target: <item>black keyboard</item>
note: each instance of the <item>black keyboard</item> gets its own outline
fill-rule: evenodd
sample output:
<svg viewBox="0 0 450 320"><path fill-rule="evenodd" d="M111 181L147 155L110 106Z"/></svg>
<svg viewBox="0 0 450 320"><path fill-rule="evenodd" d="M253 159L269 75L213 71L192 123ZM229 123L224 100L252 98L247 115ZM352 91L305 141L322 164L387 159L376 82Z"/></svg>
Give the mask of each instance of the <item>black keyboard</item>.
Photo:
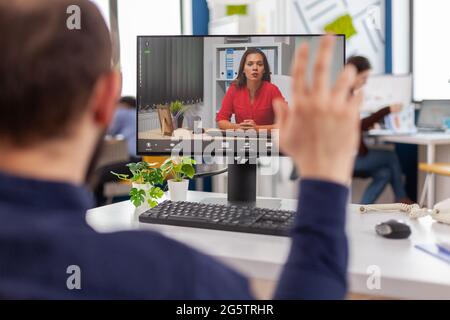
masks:
<svg viewBox="0 0 450 320"><path fill-rule="evenodd" d="M220 230L282 236L287 236L294 221L295 211L273 210L269 209L219 205L193 202L180 202L164 201L157 206L145 212L139 216L139 222L179 226Z"/></svg>

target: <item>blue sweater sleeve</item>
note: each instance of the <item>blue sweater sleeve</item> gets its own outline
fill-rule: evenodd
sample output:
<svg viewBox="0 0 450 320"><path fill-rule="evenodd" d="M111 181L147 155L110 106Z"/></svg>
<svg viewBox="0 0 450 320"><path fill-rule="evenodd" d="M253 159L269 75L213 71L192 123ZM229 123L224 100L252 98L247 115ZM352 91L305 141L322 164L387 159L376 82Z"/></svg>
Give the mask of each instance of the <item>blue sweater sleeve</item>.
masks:
<svg viewBox="0 0 450 320"><path fill-rule="evenodd" d="M292 243L291 250L284 268L281 274L274 298L279 299L345 299L347 288L346 278L348 254L347 240L345 232L345 220L348 192L348 188L334 183L315 180L303 180L300 185L300 194L297 215L292 234Z"/></svg>

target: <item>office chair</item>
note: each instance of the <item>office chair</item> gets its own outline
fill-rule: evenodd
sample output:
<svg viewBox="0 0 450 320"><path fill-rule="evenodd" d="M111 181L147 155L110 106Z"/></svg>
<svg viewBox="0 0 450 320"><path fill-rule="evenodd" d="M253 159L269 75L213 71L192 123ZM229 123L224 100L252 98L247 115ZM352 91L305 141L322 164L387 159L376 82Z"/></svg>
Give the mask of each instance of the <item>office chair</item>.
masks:
<svg viewBox="0 0 450 320"><path fill-rule="evenodd" d="M95 167L94 174L88 179L87 183L91 190L93 190L97 198L104 196L107 200L107 203L111 203L113 197L119 195L129 194L129 186L117 182L115 177L109 171L116 171L119 169L123 170L123 167L129 162L128 145L127 141L121 136L106 136Z"/></svg>

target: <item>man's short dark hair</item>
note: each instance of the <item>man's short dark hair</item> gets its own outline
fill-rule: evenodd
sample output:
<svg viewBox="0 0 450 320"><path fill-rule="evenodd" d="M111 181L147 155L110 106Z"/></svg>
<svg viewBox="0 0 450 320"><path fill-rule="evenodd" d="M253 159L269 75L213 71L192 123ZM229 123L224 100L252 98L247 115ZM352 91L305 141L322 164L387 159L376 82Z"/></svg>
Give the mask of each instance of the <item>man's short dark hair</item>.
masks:
<svg viewBox="0 0 450 320"><path fill-rule="evenodd" d="M135 97L129 96L123 96L119 101L120 104L130 108L136 108L137 102Z"/></svg>
<svg viewBox="0 0 450 320"><path fill-rule="evenodd" d="M0 0L0 33L1 37L0 64L0 141L19 146L26 146L50 139L68 135L84 113L96 81L104 74L111 70L111 60L112 50L109 32L98 8L88 0ZM70 30L67 23L73 13L66 13L71 5L79 6L81 14L81 28Z"/></svg>
<svg viewBox="0 0 450 320"><path fill-rule="evenodd" d="M365 57L361 56L352 56L347 60L347 64L351 64L355 66L357 70L358 73L361 73L365 71L373 69L372 68L372 67L369 60Z"/></svg>

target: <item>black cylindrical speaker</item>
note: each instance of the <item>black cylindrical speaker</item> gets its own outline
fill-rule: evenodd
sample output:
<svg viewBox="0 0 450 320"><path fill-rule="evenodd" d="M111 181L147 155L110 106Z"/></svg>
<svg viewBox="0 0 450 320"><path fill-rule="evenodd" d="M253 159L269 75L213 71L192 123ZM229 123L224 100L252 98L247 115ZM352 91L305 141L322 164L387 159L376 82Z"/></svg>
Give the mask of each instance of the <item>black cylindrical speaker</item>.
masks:
<svg viewBox="0 0 450 320"><path fill-rule="evenodd" d="M228 164L228 201L233 202L256 202L256 188L257 164Z"/></svg>

